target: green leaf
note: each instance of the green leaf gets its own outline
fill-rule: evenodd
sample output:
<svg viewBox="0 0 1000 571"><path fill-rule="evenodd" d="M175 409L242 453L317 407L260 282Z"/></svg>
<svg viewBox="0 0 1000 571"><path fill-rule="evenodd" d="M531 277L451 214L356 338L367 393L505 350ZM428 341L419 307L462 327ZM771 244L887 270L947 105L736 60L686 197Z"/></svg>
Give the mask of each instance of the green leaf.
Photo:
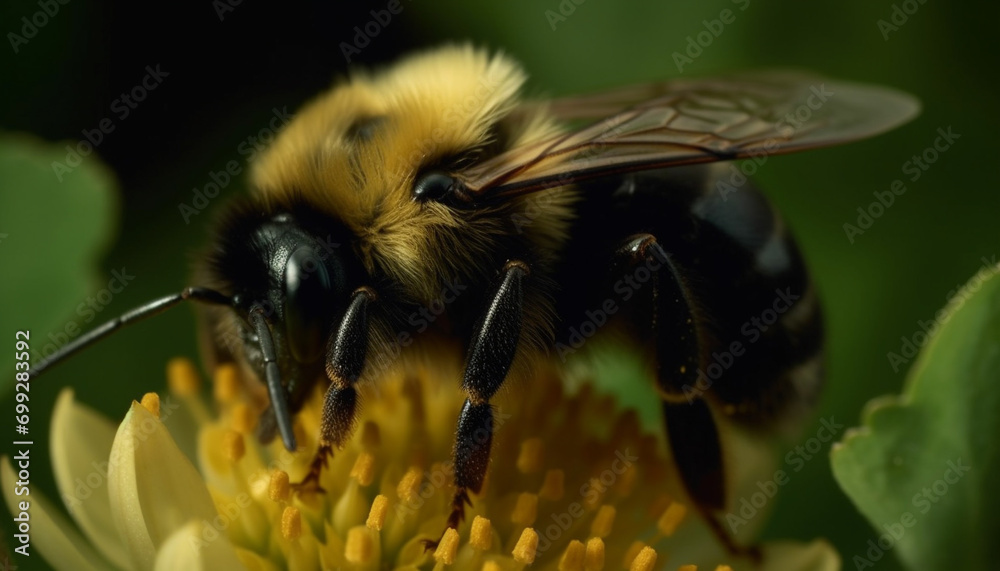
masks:
<svg viewBox="0 0 1000 571"><path fill-rule="evenodd" d="M1000 266L984 267L951 301L910 373L902 396L873 399L863 413L863 427L849 431L832 452L833 471L838 483L876 529L866 545L842 546L846 567L868 568L864 561L875 563L892 551L912 570L991 569L1000 558L1000 488L995 484L1000 455L996 442L1000 437L1000 277Z"/></svg>
<svg viewBox="0 0 1000 571"><path fill-rule="evenodd" d="M4 309L0 314L0 331L6 347L0 354L0 393L12 386L15 356L15 331L30 331L30 353L33 362L80 333L86 327L76 310L97 287L96 269L99 256L109 242L115 228L117 206L114 177L92 152L75 167L68 166L66 144L48 144L26 135L2 134L0 138L0 266L4 271L0 286ZM67 169L58 173L52 166L57 161Z"/></svg>

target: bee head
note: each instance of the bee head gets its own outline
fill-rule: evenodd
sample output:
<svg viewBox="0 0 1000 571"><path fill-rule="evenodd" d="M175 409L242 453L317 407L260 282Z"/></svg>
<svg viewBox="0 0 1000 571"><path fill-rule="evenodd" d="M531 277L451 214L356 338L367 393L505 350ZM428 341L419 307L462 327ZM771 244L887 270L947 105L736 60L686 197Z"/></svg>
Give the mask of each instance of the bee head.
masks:
<svg viewBox="0 0 1000 571"><path fill-rule="evenodd" d="M235 329L236 338L242 341L240 350L263 381L266 360L261 348L261 340L252 318L254 313L261 314L272 340L283 383L293 397L297 386L309 387L312 377L321 375L328 343L346 309L350 293L358 280L359 272L346 235L337 233L337 223L306 207L293 206L274 212L258 206L238 205L231 209L218 234L208 264L209 280L233 299L233 315L227 326Z"/></svg>

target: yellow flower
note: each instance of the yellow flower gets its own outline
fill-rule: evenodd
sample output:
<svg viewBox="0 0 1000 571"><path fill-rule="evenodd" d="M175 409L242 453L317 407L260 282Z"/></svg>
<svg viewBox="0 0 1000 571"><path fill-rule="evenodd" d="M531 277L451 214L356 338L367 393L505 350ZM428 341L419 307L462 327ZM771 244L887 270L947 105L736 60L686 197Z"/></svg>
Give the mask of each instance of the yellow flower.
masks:
<svg viewBox="0 0 1000 571"><path fill-rule="evenodd" d="M722 569L839 570L839 556L823 540L804 545L785 542L764 545L762 565L727 555L676 485L677 476L655 435L643 433L635 413L618 411L615 400L586 387L568 396L553 374L542 374L499 400L493 434L493 459L483 491L474 497L461 527L447 532L434 552L426 552L421 541L440 537L452 497L450 462L454 426L463 398L453 371L404 377L395 374L362 392L366 395L353 440L333 456L320 481L325 494L295 493L289 485L306 475L319 426L322 393L318 391L295 420L300 452L288 454L278 442L263 447L252 437L256 419L251 397L243 392L236 369L225 365L214 372L214 406L203 401L194 364L179 358L168 365L169 394L161 400L155 393L133 402L119 427L76 401L68 388L61 393L52 420L52 455L57 485L76 526L34 488L31 493L32 545L56 569L258 569L468 569L496 571L539 569L594 571L602 569ZM6 502L14 512L14 469L4 457L0 473Z"/></svg>

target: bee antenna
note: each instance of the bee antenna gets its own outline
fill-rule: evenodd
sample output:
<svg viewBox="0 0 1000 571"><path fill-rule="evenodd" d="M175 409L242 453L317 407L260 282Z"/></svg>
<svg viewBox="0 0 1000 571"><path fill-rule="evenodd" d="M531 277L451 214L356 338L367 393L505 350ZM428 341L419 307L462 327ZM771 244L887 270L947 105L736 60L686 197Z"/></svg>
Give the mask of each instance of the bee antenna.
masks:
<svg viewBox="0 0 1000 571"><path fill-rule="evenodd" d="M232 305L232 299L224 294L207 288L197 287L189 287L178 293L150 301L123 314L91 330L63 346L50 356L32 366L29 375L32 380L54 365L66 359L87 346L95 343L125 326L159 314L183 301L188 300L215 305Z"/></svg>
<svg viewBox="0 0 1000 571"><path fill-rule="evenodd" d="M279 369L271 332L265 316L263 307L259 305L253 305L249 312L249 321L255 330L265 365L265 376L271 402L271 407L275 415L277 423L285 448L289 451L295 451L296 443L284 387L281 382Z"/></svg>

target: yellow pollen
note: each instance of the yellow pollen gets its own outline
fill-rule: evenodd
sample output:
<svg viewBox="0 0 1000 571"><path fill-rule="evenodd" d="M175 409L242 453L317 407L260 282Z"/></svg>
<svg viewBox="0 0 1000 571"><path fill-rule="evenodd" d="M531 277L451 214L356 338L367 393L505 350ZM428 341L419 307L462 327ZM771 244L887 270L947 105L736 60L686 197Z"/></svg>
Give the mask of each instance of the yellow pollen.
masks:
<svg viewBox="0 0 1000 571"><path fill-rule="evenodd" d="M374 456L367 452L363 452L357 458L351 470L350 477L355 479L361 486L367 486L371 484L374 476Z"/></svg>
<svg viewBox="0 0 1000 571"><path fill-rule="evenodd" d="M657 526L660 532L667 537L672 536L683 521L687 512L687 507L678 502L673 502L667 508L657 522Z"/></svg>
<svg viewBox="0 0 1000 571"><path fill-rule="evenodd" d="M246 451L244 438L242 434L236 431L230 430L224 435L223 442L223 447L226 458L233 462L237 462L242 459Z"/></svg>
<svg viewBox="0 0 1000 571"><path fill-rule="evenodd" d="M602 571L605 561L605 545L602 539L598 537L593 537L588 540L586 546L586 553L584 566L586 571Z"/></svg>
<svg viewBox="0 0 1000 571"><path fill-rule="evenodd" d="M602 505L599 509L591 525L591 535L600 538L604 538L610 535L616 514L615 507L608 505Z"/></svg>
<svg viewBox="0 0 1000 571"><path fill-rule="evenodd" d="M221 403L230 403L234 401L239 397L240 387L237 368L234 364L229 363L220 365L215 369L213 377L214 395L215 400Z"/></svg>
<svg viewBox="0 0 1000 571"><path fill-rule="evenodd" d="M388 511L388 497L380 494L373 501L366 524L368 528L378 531L383 529L386 519Z"/></svg>
<svg viewBox="0 0 1000 571"><path fill-rule="evenodd" d="M586 549L583 543L578 540L571 540L560 560L558 566L559 571L576 571L583 570L586 556Z"/></svg>
<svg viewBox="0 0 1000 571"><path fill-rule="evenodd" d="M474 549L487 550L491 547L492 541L492 528L490 520L477 515L473 520L470 533L470 543Z"/></svg>
<svg viewBox="0 0 1000 571"><path fill-rule="evenodd" d="M302 526L301 515L299 509L288 505L282 512L281 523L281 532L283 537L288 540L294 540L299 538L302 534Z"/></svg>
<svg viewBox="0 0 1000 571"><path fill-rule="evenodd" d="M158 394L152 392L144 394L141 400L141 405L157 418L160 416L160 400Z"/></svg>
<svg viewBox="0 0 1000 571"><path fill-rule="evenodd" d="M420 468L415 466L408 469L397 486L397 493L400 499L406 502L413 500L416 496L420 489L420 482L423 474Z"/></svg>
<svg viewBox="0 0 1000 571"><path fill-rule="evenodd" d="M171 393L184 397L197 395L200 391L200 377L192 361L186 358L179 357L171 359L168 363L167 368L168 387Z"/></svg>
<svg viewBox="0 0 1000 571"><path fill-rule="evenodd" d="M542 469L544 445L542 439L538 438L531 438L522 442L518 459L516 464L519 471L526 474L538 472Z"/></svg>
<svg viewBox="0 0 1000 571"><path fill-rule="evenodd" d="M377 424L371 420L364 423L362 430L362 436L361 440L363 449L367 451L371 451L379 448L381 441L381 435Z"/></svg>
<svg viewBox="0 0 1000 571"><path fill-rule="evenodd" d="M357 565L363 565L369 563L375 557L375 545L370 531L365 526L355 526L348 531L344 552L345 558L348 562Z"/></svg>
<svg viewBox="0 0 1000 571"><path fill-rule="evenodd" d="M638 554L632 562L630 567L630 571L652 571L656 563L657 555L655 551L651 547L645 546Z"/></svg>
<svg viewBox="0 0 1000 571"><path fill-rule="evenodd" d="M546 471L545 479L539 492L539 496L544 499L551 501L557 501L562 499L564 492L565 474L562 470L556 469Z"/></svg>
<svg viewBox="0 0 1000 571"><path fill-rule="evenodd" d="M536 531L530 527L523 530L512 552L513 557L516 562L525 565L529 565L534 562L537 552L539 537Z"/></svg>
<svg viewBox="0 0 1000 571"><path fill-rule="evenodd" d="M248 404L240 402L236 404L232 410L232 419L231 424L233 429L244 434L251 434L256 424L256 415Z"/></svg>
<svg viewBox="0 0 1000 571"><path fill-rule="evenodd" d="M433 556L435 560L446 565L450 565L454 563L459 543L459 534L455 529L448 527L443 535L435 551Z"/></svg>
<svg viewBox="0 0 1000 571"><path fill-rule="evenodd" d="M642 550L647 547L646 544L639 540L635 540L626 551L623 561L623 567L627 569L631 567L633 562Z"/></svg>
<svg viewBox="0 0 1000 571"><path fill-rule="evenodd" d="M291 492L290 479L288 473L282 470L275 470L271 475L268 492L268 496L272 501L279 502L283 502L288 500Z"/></svg>
<svg viewBox="0 0 1000 571"><path fill-rule="evenodd" d="M529 493L521 493L518 497L514 509L511 514L511 521L517 525L526 527L532 525L537 517L538 499L538 495Z"/></svg>
<svg viewBox="0 0 1000 571"><path fill-rule="evenodd" d="M494 561L490 560L485 562L481 568L481 571L502 571L500 565Z"/></svg>

